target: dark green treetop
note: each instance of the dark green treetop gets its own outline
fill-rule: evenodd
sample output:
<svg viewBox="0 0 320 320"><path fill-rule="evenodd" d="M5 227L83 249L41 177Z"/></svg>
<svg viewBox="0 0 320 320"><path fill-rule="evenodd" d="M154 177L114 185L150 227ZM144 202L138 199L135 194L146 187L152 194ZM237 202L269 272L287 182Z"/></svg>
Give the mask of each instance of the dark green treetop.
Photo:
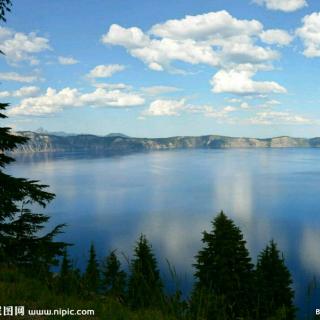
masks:
<svg viewBox="0 0 320 320"><path fill-rule="evenodd" d="M119 299L123 298L125 294L126 278L126 274L121 268L121 264L117 257L115 250L107 256L102 266L102 280L101 278L102 284L102 288L105 294L107 294Z"/></svg>
<svg viewBox="0 0 320 320"><path fill-rule="evenodd" d="M10 0L0 0L0 22L1 20L5 22L6 20L5 15L7 11L11 12L12 1Z"/></svg>
<svg viewBox="0 0 320 320"><path fill-rule="evenodd" d="M258 258L256 273L257 279L258 300L257 305L259 309L259 319L268 319L281 313L284 316L280 319L295 319L295 308L293 304L294 293L291 287L292 281L290 273L285 264L284 258L280 253L275 242L272 240L261 253Z"/></svg>
<svg viewBox="0 0 320 320"><path fill-rule="evenodd" d="M99 288L100 284L100 277L99 264L96 257L95 246L94 248L93 242L90 247L89 253L89 257L87 265L84 276L84 279L85 285L88 291L92 293L97 292Z"/></svg>
<svg viewBox="0 0 320 320"><path fill-rule="evenodd" d="M134 308L142 308L160 305L163 297L163 286L158 268L156 259L152 251L152 248L145 236L146 235L141 235L134 250L134 258L131 264L131 272L128 285L128 296L130 305Z"/></svg>
<svg viewBox="0 0 320 320"><path fill-rule="evenodd" d="M72 285L72 279L73 269L71 261L68 255L68 253L66 249L65 249L63 253L63 255L59 274L58 279L58 290L63 293L70 293Z"/></svg>
<svg viewBox="0 0 320 320"><path fill-rule="evenodd" d="M204 295L204 300L208 299L207 303L213 305L207 309L206 319L217 318L217 312L220 314L224 309L228 318L235 319L238 317L246 317L251 312L252 304L252 293L254 276L253 267L249 253L246 247L246 243L240 230L222 211L212 222L213 228L210 233L204 231L202 241L205 245L198 253L196 257L196 262L194 266L196 270L195 275L197 280L195 286L193 294L193 300L199 299L199 295Z"/></svg>

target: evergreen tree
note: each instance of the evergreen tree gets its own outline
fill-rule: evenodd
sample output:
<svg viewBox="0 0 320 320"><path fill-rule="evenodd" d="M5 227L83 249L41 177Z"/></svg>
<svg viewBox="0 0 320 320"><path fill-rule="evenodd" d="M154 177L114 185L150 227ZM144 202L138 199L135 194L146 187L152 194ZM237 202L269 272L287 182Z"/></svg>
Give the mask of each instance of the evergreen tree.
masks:
<svg viewBox="0 0 320 320"><path fill-rule="evenodd" d="M125 294L126 276L125 272L120 269L121 264L116 255L115 251L112 251L106 258L104 263L102 267L102 287L105 294L110 295L114 297L122 300Z"/></svg>
<svg viewBox="0 0 320 320"><path fill-rule="evenodd" d="M290 273L285 264L284 259L277 248L276 243L272 240L261 253L258 258L256 274L257 278L258 301L257 304L259 312L259 319L268 319L280 313L283 315L281 319L291 320L295 318L295 308L293 304L294 293L291 287L292 281Z"/></svg>
<svg viewBox="0 0 320 320"><path fill-rule="evenodd" d="M30 206L35 204L44 207L54 198L54 194L45 191L48 186L41 184L37 181L20 178L16 178L6 174L3 171L6 166L15 160L6 154L14 150L18 145L26 142L27 138L12 134L10 128L6 127L0 127L0 263L12 263L28 268L36 273L43 272L47 273L51 264L58 264L57 255L61 255L66 244L61 242L53 242L54 237L61 232L63 225L57 225L51 232L39 237L38 232L44 228L45 224L49 219L49 216L41 213L35 213L31 211ZM5 15L6 11L10 11L11 4L11 0L0 0L0 21L5 21ZM7 117L2 113L8 107L8 103L0 103L0 120Z"/></svg>
<svg viewBox="0 0 320 320"><path fill-rule="evenodd" d="M95 249L93 244L91 244L89 254L89 258L84 276L85 287L86 287L89 292L97 292L99 288L100 282L100 275L99 266L98 262L96 258L96 254Z"/></svg>
<svg viewBox="0 0 320 320"><path fill-rule="evenodd" d="M144 235L141 235L138 241L135 249L134 258L131 264L131 272L128 285L128 296L130 305L134 308L141 308L158 306L161 304L163 297L163 286L157 266L157 262L152 250L151 246Z"/></svg>
<svg viewBox="0 0 320 320"><path fill-rule="evenodd" d="M194 265L196 269L195 276L197 280L192 297L192 305L195 305L195 309L200 308L205 311L202 317L209 319L236 319L242 317L248 317L252 311L252 295L254 274L253 273L253 266L246 247L246 243L240 230L222 211L213 221L213 229L210 233L204 232L202 241L205 245L196 257L197 263ZM223 318L220 314L224 314Z"/></svg>
<svg viewBox="0 0 320 320"><path fill-rule="evenodd" d="M5 22L6 21L5 14L8 10L9 12L11 11L12 1L10 0L0 0L0 22L1 20Z"/></svg>
<svg viewBox="0 0 320 320"><path fill-rule="evenodd" d="M63 293L66 294L70 293L76 288L77 284L75 283L76 281L76 274L74 270L73 271L72 263L68 255L67 250L64 250L58 280L58 290Z"/></svg>
<svg viewBox="0 0 320 320"><path fill-rule="evenodd" d="M64 250L63 255L62 261L61 263L60 274L59 274L61 278L65 278L71 273L72 269L72 265L68 255L67 250Z"/></svg>

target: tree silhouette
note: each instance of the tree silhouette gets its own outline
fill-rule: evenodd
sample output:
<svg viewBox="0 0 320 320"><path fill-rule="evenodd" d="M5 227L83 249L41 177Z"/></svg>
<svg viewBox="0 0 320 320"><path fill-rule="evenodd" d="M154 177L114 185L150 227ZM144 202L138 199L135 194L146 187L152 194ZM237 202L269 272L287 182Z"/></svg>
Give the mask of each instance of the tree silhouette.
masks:
<svg viewBox="0 0 320 320"><path fill-rule="evenodd" d="M98 262L96 258L96 254L95 249L93 243L92 243L90 247L88 263L86 269L84 276L85 287L86 287L89 292L93 293L98 291L100 283L100 275L99 266Z"/></svg>
<svg viewBox="0 0 320 320"><path fill-rule="evenodd" d="M73 270L71 261L69 258L67 250L64 250L63 254L62 259L59 276L58 279L58 290L63 293L70 293L73 288Z"/></svg>
<svg viewBox="0 0 320 320"><path fill-rule="evenodd" d="M205 244L196 257L195 271L196 282L192 297L193 303L201 307L205 312L201 315L208 319L218 318L225 319L234 319L248 316L252 311L253 270L253 266L246 247L246 243L240 230L222 211L212 222L213 228L210 233L204 231L202 242Z"/></svg>
<svg viewBox="0 0 320 320"><path fill-rule="evenodd" d="M259 311L259 319L268 319L281 312L283 315L282 319L295 319L295 308L293 304L294 293L291 287L292 281L290 273L285 264L284 259L277 248L276 243L272 240L261 253L258 258L256 274L257 274L257 280L258 300L257 304Z"/></svg>
<svg viewBox="0 0 320 320"><path fill-rule="evenodd" d="M128 296L130 305L134 308L142 308L160 305L163 297L163 286L157 266L157 262L152 250L151 246L144 235L141 235L138 241L135 249L134 258L131 264L131 272L128 287Z"/></svg>
<svg viewBox="0 0 320 320"><path fill-rule="evenodd" d="M6 20L5 15L7 11L9 12L11 11L12 1L10 0L0 0L0 22L1 20L5 22L6 22Z"/></svg>
<svg viewBox="0 0 320 320"><path fill-rule="evenodd" d="M102 278L102 288L105 294L110 295L120 300L124 298L125 293L126 277L126 273L119 268L121 268L121 264L116 255L115 251L112 251L106 258L102 267L102 272L101 270Z"/></svg>

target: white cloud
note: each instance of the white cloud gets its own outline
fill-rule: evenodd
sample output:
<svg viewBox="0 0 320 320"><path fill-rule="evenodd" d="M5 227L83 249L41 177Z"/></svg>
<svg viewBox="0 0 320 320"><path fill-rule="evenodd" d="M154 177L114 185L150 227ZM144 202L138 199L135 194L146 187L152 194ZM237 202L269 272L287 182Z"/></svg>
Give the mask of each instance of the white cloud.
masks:
<svg viewBox="0 0 320 320"><path fill-rule="evenodd" d="M28 97L36 95L39 91L39 88L34 86L25 86L27 87L22 87L19 89L15 91L10 92L8 91L4 91L0 92L0 96L1 98L6 97L19 97L17 98L24 97Z"/></svg>
<svg viewBox="0 0 320 320"><path fill-rule="evenodd" d="M0 98L6 98L11 96L11 93L8 91L1 91L0 94Z"/></svg>
<svg viewBox="0 0 320 320"><path fill-rule="evenodd" d="M259 112L253 117L249 119L249 123L254 124L269 125L276 124L297 125L306 125L311 124L316 122L313 119L298 115L287 112L265 111L266 112Z"/></svg>
<svg viewBox="0 0 320 320"><path fill-rule="evenodd" d="M240 106L241 109L249 109L252 107L246 102L242 102Z"/></svg>
<svg viewBox="0 0 320 320"><path fill-rule="evenodd" d="M37 36L36 32L32 32L28 34L13 31L13 30L1 27L0 30L0 35L1 39L0 50L4 52L6 56L5 57L9 63L17 63L23 61L27 61L31 64L37 64L39 61L35 58L34 54L50 49L49 42L47 38Z"/></svg>
<svg viewBox="0 0 320 320"><path fill-rule="evenodd" d="M215 118L221 120L230 121L229 114L238 110L235 106L228 106L218 109L214 108L209 105L199 105L187 104L185 99L175 100L171 100L157 99L150 104L149 108L142 113L142 117L149 116L178 116L182 114L182 113L201 114L207 117Z"/></svg>
<svg viewBox="0 0 320 320"><path fill-rule="evenodd" d="M230 103L238 103L242 102L242 99L236 98L225 98L226 101Z"/></svg>
<svg viewBox="0 0 320 320"><path fill-rule="evenodd" d="M108 90L129 90L133 88L129 85L122 83L94 83L93 86L97 88L102 88Z"/></svg>
<svg viewBox="0 0 320 320"><path fill-rule="evenodd" d="M260 5L265 5L267 9L274 10L278 10L286 12L292 12L307 6L307 4L306 0L254 0L252 1Z"/></svg>
<svg viewBox="0 0 320 320"><path fill-rule="evenodd" d="M320 57L320 12L315 12L305 16L302 20L303 24L301 28L297 29L296 34L300 37L304 44L305 48L303 54L307 57Z"/></svg>
<svg viewBox="0 0 320 320"><path fill-rule="evenodd" d="M181 19L168 20L163 23L155 24L149 31L145 32L136 27L126 28L115 24L111 25L108 31L102 36L101 41L107 45L118 45L124 47L130 55L142 61L152 70L159 71L182 72L174 67L174 62L182 62L193 65L203 64L220 70L215 76L214 92L246 93L273 92L285 92L285 89L275 82L261 81L253 81L252 77L259 71L269 71L273 69L272 62L280 58L279 52L265 44L281 46L289 44L293 38L287 32L277 29L264 31L261 23L256 20L237 19L224 10L223 11L213 12L192 16L186 16ZM239 86L232 80L232 85L226 86L222 78L232 74L243 80ZM251 72L234 71L249 68ZM262 45L259 39L264 43Z"/></svg>
<svg viewBox="0 0 320 320"><path fill-rule="evenodd" d="M266 31L263 31L260 35L261 40L266 43L269 44L275 44L281 46L286 46L290 44L293 39L293 38L287 31L279 29L270 29Z"/></svg>
<svg viewBox="0 0 320 320"><path fill-rule="evenodd" d="M238 109L236 107L232 106L226 106L228 107L224 107L223 110L223 111L227 113L236 111Z"/></svg>
<svg viewBox="0 0 320 320"><path fill-rule="evenodd" d="M22 75L15 72L2 72L4 73L0 73L0 80L7 81L14 81L18 82L31 83L39 80L38 76L32 75Z"/></svg>
<svg viewBox="0 0 320 320"><path fill-rule="evenodd" d="M77 107L81 106L79 98L79 94L77 89L65 88L60 91L58 91L52 88L48 88L45 94L41 96L23 99L19 105L9 109L9 115L37 115L35 116L43 115L47 115L62 111L63 108L68 107Z"/></svg>
<svg viewBox="0 0 320 320"><path fill-rule="evenodd" d="M163 38L168 38L180 40L184 39L205 40L211 40L214 38L228 38L236 36L240 34L253 35L259 33L263 28L261 23L256 20L239 20L231 16L227 11L223 10L224 11L214 12L193 16L187 16L180 20L169 20L162 24L156 24L151 28L150 33Z"/></svg>
<svg viewBox="0 0 320 320"><path fill-rule="evenodd" d="M216 67L223 67L249 63L263 66L271 61L279 58L279 54L275 51L271 49L256 45L256 39L263 30L263 26L259 21L253 20L242 20L234 18L226 11L218 11L195 16L187 16L180 20L169 20L164 23L154 25L148 33L145 33L140 29L136 27L127 29L115 24L111 26L107 32L102 38L103 44L119 45L125 47L132 56L137 58L144 62L151 69L157 71L170 70L172 62L176 61L180 61L192 64L204 64Z"/></svg>
<svg viewBox="0 0 320 320"><path fill-rule="evenodd" d="M110 26L109 30L106 34L102 36L101 41L105 44L118 45L123 46L127 48L133 48L142 47L148 45L150 40L148 36L144 34L142 30L138 28L134 27L130 28L124 28L116 24Z"/></svg>
<svg viewBox="0 0 320 320"><path fill-rule="evenodd" d="M99 65L92 69L88 75L88 77L93 78L107 78L111 77L115 73L123 71L125 68L125 66L117 64L112 64L110 65Z"/></svg>
<svg viewBox="0 0 320 320"><path fill-rule="evenodd" d="M101 88L97 88L94 92L81 95L80 99L82 104L94 106L99 107L131 107L136 106L143 105L145 101L139 94L133 93L124 92L120 90L111 90L109 91Z"/></svg>
<svg viewBox="0 0 320 320"><path fill-rule="evenodd" d="M256 81L252 79L255 73L254 71L249 68L238 68L240 69L222 70L218 71L212 78L211 83L213 87L212 91L216 93L224 93L247 94L272 93L286 93L286 89L277 83L273 81Z"/></svg>
<svg viewBox="0 0 320 320"><path fill-rule="evenodd" d="M181 40L175 40L167 38L157 40L151 40L148 46L132 49L131 54L146 63L150 69L157 71L162 71L165 69L170 69L171 61L180 61L192 64L205 64L215 66L219 64L219 57L213 50L210 45L199 43L192 39Z"/></svg>
<svg viewBox="0 0 320 320"><path fill-rule="evenodd" d="M264 103L269 106L274 106L279 105L282 103L280 101L272 99L273 100L269 100Z"/></svg>
<svg viewBox="0 0 320 320"><path fill-rule="evenodd" d="M230 117L230 113L231 113L238 110L238 109L232 106L228 106L224 107L221 109L215 108L209 105L188 105L185 109L186 112L194 113L198 114L202 114L206 117L214 118L218 120L220 122L228 123L232 123L235 121Z"/></svg>
<svg viewBox="0 0 320 320"><path fill-rule="evenodd" d="M159 95L163 94L176 92L182 90L176 87L170 86L151 86L149 87L142 87L141 90L147 94L152 95Z"/></svg>
<svg viewBox="0 0 320 320"><path fill-rule="evenodd" d="M45 115L50 115L59 112L66 108L70 108L87 106L98 107L116 107L123 108L137 106L144 104L144 100L140 95L133 93L123 92L119 90L114 90L108 91L102 88L98 88L94 91L89 93L83 93L74 88L65 88L59 91L52 88L48 88L45 94L41 96L23 99L20 104L9 109L9 114L14 115L40 116Z"/></svg>
<svg viewBox="0 0 320 320"><path fill-rule="evenodd" d="M152 102L147 110L143 112L143 115L148 116L175 116L179 115L181 110L185 108L185 101L184 99L178 100L163 100L159 99Z"/></svg>
<svg viewBox="0 0 320 320"><path fill-rule="evenodd" d="M73 65L79 63L79 61L72 57L68 57L60 56L58 58L58 62L63 65Z"/></svg>

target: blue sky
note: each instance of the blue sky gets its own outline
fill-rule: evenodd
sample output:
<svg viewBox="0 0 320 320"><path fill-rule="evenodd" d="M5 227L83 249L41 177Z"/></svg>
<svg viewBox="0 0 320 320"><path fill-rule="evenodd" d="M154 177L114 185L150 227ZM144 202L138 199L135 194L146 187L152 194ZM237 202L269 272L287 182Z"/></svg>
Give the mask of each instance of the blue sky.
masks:
<svg viewBox="0 0 320 320"><path fill-rule="evenodd" d="M103 135L112 132L121 132L133 136L160 137L178 135L218 134L236 136L265 137L283 135L312 137L320 135L320 95L318 75L320 56L320 8L318 0L185 0L143 0L139 1L73 0L26 0L14 2L12 13L7 16L7 24L2 23L0 31L0 49L7 54L0 60L0 98L11 103L6 123L16 130L35 130L41 126L49 131L63 131L77 133L91 133Z"/></svg>

